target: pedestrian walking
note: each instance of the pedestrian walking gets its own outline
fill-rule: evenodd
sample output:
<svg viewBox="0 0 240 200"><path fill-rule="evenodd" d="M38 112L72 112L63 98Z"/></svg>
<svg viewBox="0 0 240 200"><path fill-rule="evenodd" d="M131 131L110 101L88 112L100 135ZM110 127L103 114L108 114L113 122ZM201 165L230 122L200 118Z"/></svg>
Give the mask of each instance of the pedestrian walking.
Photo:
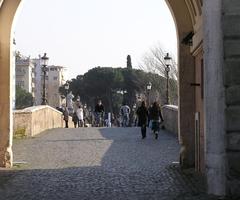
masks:
<svg viewBox="0 0 240 200"><path fill-rule="evenodd" d="M150 109L150 113L149 115L151 116L152 126L152 130L155 135L155 139L158 139L158 134L160 127L160 123L162 123L164 121L162 116L161 109L158 103L155 101L153 104L152 108Z"/></svg>
<svg viewBox="0 0 240 200"><path fill-rule="evenodd" d="M100 99L95 107L95 123L97 127L101 127L103 124L104 111L104 107L101 100Z"/></svg>
<svg viewBox="0 0 240 200"><path fill-rule="evenodd" d="M76 128L78 124L78 120L79 122L76 112L74 112L72 118L73 124L74 122L74 127Z"/></svg>
<svg viewBox="0 0 240 200"><path fill-rule="evenodd" d="M141 105L137 110L138 122L138 126L142 127L141 128L142 139L146 138L146 129L148 121L148 110L146 106L145 102L144 100L141 104Z"/></svg>
<svg viewBox="0 0 240 200"><path fill-rule="evenodd" d="M79 106L76 111L76 112L78 119L78 127L83 127L84 121L83 122L84 118L83 114L83 110L82 106Z"/></svg>
<svg viewBox="0 0 240 200"><path fill-rule="evenodd" d="M130 107L124 102L120 109L120 113L122 120L122 126L125 127L129 126L129 119L130 111Z"/></svg>
<svg viewBox="0 0 240 200"><path fill-rule="evenodd" d="M63 119L65 122L65 128L68 128L69 112L67 107L65 107L63 111Z"/></svg>

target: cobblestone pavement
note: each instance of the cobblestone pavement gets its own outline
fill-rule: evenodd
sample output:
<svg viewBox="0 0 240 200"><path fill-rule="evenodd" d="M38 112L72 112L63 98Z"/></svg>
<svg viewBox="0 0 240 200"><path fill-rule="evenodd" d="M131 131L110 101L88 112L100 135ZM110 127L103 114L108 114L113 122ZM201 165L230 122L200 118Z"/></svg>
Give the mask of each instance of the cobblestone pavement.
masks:
<svg viewBox="0 0 240 200"><path fill-rule="evenodd" d="M0 170L0 200L85 200L89 199L94 200L164 200L208 200L213 199L205 194L204 182L202 178L194 174L191 170L185 171L181 171L177 163L179 148L176 137L162 130L157 141L149 132L146 139L142 140L140 136L140 130L137 128L82 128L80 129L57 129L46 132L34 138L18 140L14 140L14 157L15 167L11 170Z"/></svg>

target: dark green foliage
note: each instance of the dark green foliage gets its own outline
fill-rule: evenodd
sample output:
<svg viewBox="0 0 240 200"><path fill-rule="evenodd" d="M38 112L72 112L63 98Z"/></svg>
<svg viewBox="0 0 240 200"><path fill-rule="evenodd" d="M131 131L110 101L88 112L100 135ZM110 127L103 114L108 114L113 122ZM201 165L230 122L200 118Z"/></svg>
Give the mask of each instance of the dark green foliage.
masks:
<svg viewBox="0 0 240 200"><path fill-rule="evenodd" d="M124 101L131 107L136 101L136 94L141 93L146 95L146 85L150 80L152 84L152 93L155 93L157 91L162 95L164 94L165 82L165 78L153 73L147 73L141 70L136 69L122 68L115 68L97 67L90 70L83 75L79 75L76 79L69 80L70 86L69 91L72 91L75 97L80 96L82 103L86 103L93 108L96 103L98 99L101 99L106 109L106 111L110 111L114 113L118 114L119 108ZM65 94L64 86L59 89L61 94ZM127 91L127 94L121 94L116 91Z"/></svg>
<svg viewBox="0 0 240 200"><path fill-rule="evenodd" d="M27 92L23 89L22 88L17 86L16 89L16 109L21 109L32 106L33 104L33 98L31 93Z"/></svg>

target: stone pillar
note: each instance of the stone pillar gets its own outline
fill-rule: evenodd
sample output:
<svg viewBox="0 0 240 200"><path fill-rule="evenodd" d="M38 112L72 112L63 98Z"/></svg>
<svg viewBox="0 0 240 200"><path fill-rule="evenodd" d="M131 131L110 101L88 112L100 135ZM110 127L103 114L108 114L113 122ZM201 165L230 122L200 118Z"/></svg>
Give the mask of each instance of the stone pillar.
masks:
<svg viewBox="0 0 240 200"><path fill-rule="evenodd" d="M11 47L13 38L11 36L13 20L15 15L16 10L21 0L3 0L0 5L0 96L0 154L0 167L12 167L12 95L12 91L11 87L12 77L11 72L12 68L10 66L12 62L12 54Z"/></svg>
<svg viewBox="0 0 240 200"><path fill-rule="evenodd" d="M204 120L205 128L205 143L206 173L209 193L219 196L224 196L226 193L226 151L225 136L226 138L225 129L225 97L223 79L223 48L222 21L221 23L222 15L222 0L210 0L204 1L203 10L204 39L204 106L205 122Z"/></svg>
<svg viewBox="0 0 240 200"><path fill-rule="evenodd" d="M226 120L227 142L227 161L228 165L227 180L227 194L230 195L236 196L240 198L240 155L240 120L240 30L239 26L240 22L240 0L232 0L230 1L223 1L223 23L224 45L224 72L225 76L224 81L226 93Z"/></svg>
<svg viewBox="0 0 240 200"><path fill-rule="evenodd" d="M181 147L180 160L182 167L185 168L194 167L195 161L195 134L194 129L195 99L195 88L190 85L195 82L195 66L194 57L190 53L190 47L180 43L179 50L179 106L179 135Z"/></svg>

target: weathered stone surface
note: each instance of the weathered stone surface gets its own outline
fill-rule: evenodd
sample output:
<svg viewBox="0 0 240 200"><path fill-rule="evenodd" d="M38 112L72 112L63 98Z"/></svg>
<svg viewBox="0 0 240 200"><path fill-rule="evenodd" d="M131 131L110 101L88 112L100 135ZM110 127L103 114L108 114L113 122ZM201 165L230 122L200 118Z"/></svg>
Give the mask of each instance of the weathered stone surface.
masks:
<svg viewBox="0 0 240 200"><path fill-rule="evenodd" d="M221 1L223 2L223 11L225 15L230 14L234 15L238 15L240 12L240 1L238 0L225 0Z"/></svg>
<svg viewBox="0 0 240 200"><path fill-rule="evenodd" d="M6 148L1 148L0 151L0 167L8 168L12 167L12 152L11 152Z"/></svg>
<svg viewBox="0 0 240 200"><path fill-rule="evenodd" d="M228 152L228 161L229 171L230 175L236 177L240 178L240 152Z"/></svg>
<svg viewBox="0 0 240 200"><path fill-rule="evenodd" d="M228 194L233 195L231 196L236 196L236 198L232 198L230 199L237 200L238 200L240 196L240 188L239 190L240 186L240 182L238 178L233 178L233 177L229 179L228 182Z"/></svg>
<svg viewBox="0 0 240 200"><path fill-rule="evenodd" d="M226 59L224 68L225 78L225 82L224 84L228 86L239 85L240 85L240 78L239 80L240 74L240 60L227 60Z"/></svg>
<svg viewBox="0 0 240 200"><path fill-rule="evenodd" d="M240 85L238 85L236 86L230 87L226 89L226 101L227 105L240 105Z"/></svg>
<svg viewBox="0 0 240 200"><path fill-rule="evenodd" d="M226 110L226 117L227 131L233 132L227 135L227 147L228 151L227 155L229 171L227 185L228 186L227 191L228 194L236 196L236 199L239 199L240 195L240 180L239 182L240 174L240 153L238 152L240 149L240 108L236 105L240 105L240 66L240 39L239 41L240 35L240 15L240 0L222 0L223 6L223 34L225 38L224 45L224 54L225 59L224 68L224 84L227 86L226 91L226 103L229 107Z"/></svg>
<svg viewBox="0 0 240 200"><path fill-rule="evenodd" d="M166 105L162 107L162 112L164 120L164 125L166 129L175 134L178 135L178 107L176 106L170 105Z"/></svg>
<svg viewBox="0 0 240 200"><path fill-rule="evenodd" d="M227 137L227 148L230 150L235 151L239 151L240 153L240 132L236 132L234 133L228 134Z"/></svg>
<svg viewBox="0 0 240 200"><path fill-rule="evenodd" d="M224 36L227 37L238 37L240 34L240 26L236 25L239 24L240 24L240 15L228 15L223 17L223 24Z"/></svg>
<svg viewBox="0 0 240 200"><path fill-rule="evenodd" d="M13 121L14 121L14 125L13 129L14 133L17 131L22 129L25 130L25 134L30 137L34 136L44 131L49 129L56 128L64 127L64 123L62 115L62 113L53 108L49 106L34 106L21 110L15 111ZM73 127L72 119L73 118L69 117L69 127Z"/></svg>
<svg viewBox="0 0 240 200"><path fill-rule="evenodd" d="M227 127L227 131L236 131L236 132L240 131L240 106L231 106L227 108L226 109L226 115Z"/></svg>
<svg viewBox="0 0 240 200"><path fill-rule="evenodd" d="M224 45L224 54L225 58L240 58L240 40L238 39L234 39L236 40L225 40Z"/></svg>

